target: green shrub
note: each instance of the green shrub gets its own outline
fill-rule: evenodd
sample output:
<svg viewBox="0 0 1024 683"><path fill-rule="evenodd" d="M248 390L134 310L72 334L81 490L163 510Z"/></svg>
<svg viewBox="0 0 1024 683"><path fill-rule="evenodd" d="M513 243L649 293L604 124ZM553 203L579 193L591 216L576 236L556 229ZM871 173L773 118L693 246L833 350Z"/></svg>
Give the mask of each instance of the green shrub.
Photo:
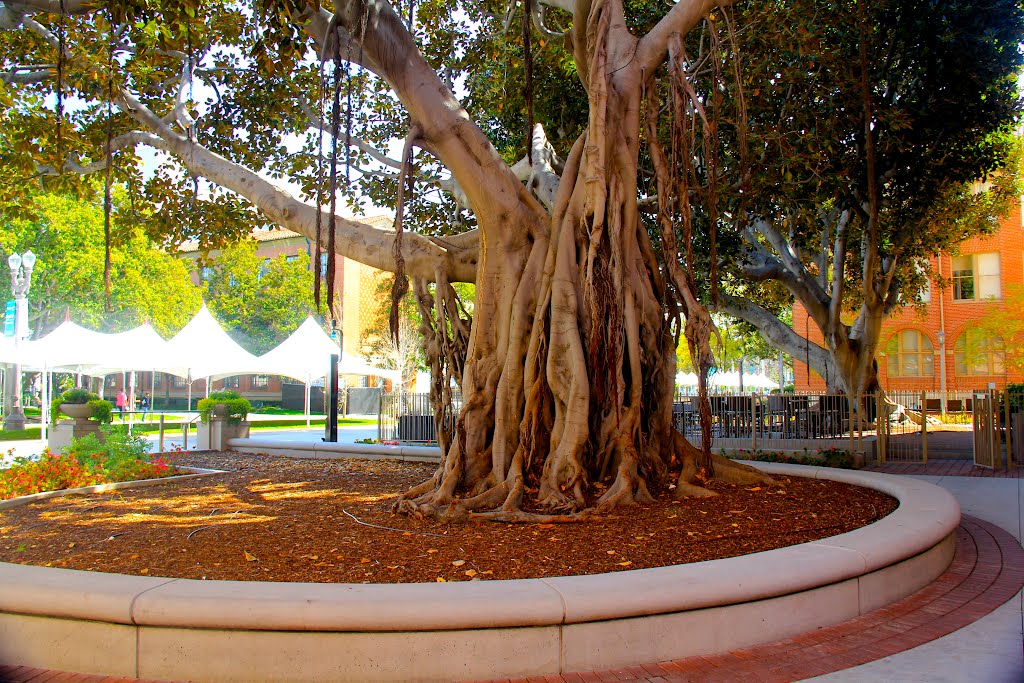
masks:
<svg viewBox="0 0 1024 683"><path fill-rule="evenodd" d="M95 393L82 388L72 388L64 391L52 399L50 417L52 423L56 423L57 419L63 414L60 409L61 404L88 404L92 405L94 401L101 401L100 397ZM102 401L109 406L108 402ZM109 415L106 421L109 422Z"/></svg>
<svg viewBox="0 0 1024 683"><path fill-rule="evenodd" d="M251 403L246 399L241 397L236 391L230 390L210 392L209 397L200 400L197 405L203 422L208 423L215 405L226 404L228 411L228 420L233 423L239 423L246 418L251 409Z"/></svg>
<svg viewBox="0 0 1024 683"><path fill-rule="evenodd" d="M89 407L92 409L92 419L102 424L109 424L112 419L113 403L102 399L95 399L88 402Z"/></svg>
<svg viewBox="0 0 1024 683"><path fill-rule="evenodd" d="M814 457L805 451L803 455L782 451L763 451L759 449L749 450L741 449L732 456L738 459L768 462L778 462L792 464L810 465L846 469L855 469L855 457L848 451L834 447L825 449L819 449L817 453L818 457Z"/></svg>
<svg viewBox="0 0 1024 683"><path fill-rule="evenodd" d="M95 484L172 476L181 472L162 455L152 456L148 453L148 441L132 435L123 427L101 427L104 437L102 442L94 433L76 440L59 456L47 450L36 460L28 458L17 458L11 467L0 471L0 500L39 492L81 487Z"/></svg>

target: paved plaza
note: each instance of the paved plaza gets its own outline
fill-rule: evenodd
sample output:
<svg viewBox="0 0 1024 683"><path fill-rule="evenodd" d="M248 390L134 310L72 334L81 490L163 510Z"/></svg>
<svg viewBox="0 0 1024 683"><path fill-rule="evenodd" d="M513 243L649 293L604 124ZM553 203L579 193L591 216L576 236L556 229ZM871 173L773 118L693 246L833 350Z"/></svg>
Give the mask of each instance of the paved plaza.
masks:
<svg viewBox="0 0 1024 683"><path fill-rule="evenodd" d="M1024 580L1024 552L1020 545L1024 528L1024 480L1019 469L1008 473L977 470L969 461L943 460L926 465L891 465L878 469L931 482L950 491L960 503L965 518L958 533L957 554L949 570L935 583L897 603L854 620L783 641L715 656L657 663L611 671L587 672L527 679L531 681L730 681L739 680L782 681L811 680L832 683L957 683L961 682L1012 683L1024 682L1024 608L1020 587ZM0 667L0 680L39 683L54 681L92 683L130 680L17 667ZM260 432L260 437L288 443L320 440L323 428ZM347 443L377 436L374 427L341 427L338 442ZM41 442L8 442L22 453L38 452Z"/></svg>

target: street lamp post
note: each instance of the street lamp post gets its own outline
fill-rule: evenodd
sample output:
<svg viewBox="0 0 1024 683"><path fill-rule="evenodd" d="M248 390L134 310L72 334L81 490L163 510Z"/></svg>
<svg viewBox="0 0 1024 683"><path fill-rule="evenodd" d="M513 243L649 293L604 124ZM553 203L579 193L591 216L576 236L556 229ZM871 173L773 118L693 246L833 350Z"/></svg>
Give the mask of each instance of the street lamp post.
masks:
<svg viewBox="0 0 1024 683"><path fill-rule="evenodd" d="M31 282L31 274L36 262L36 256L29 250L23 254L13 253L8 257L8 265L10 269L12 294L15 301L14 340L16 352L21 340L29 335L28 322L28 304L27 297ZM25 418L21 404L21 366L17 362L5 389L5 406L9 408L5 413L3 428L7 430L25 430Z"/></svg>

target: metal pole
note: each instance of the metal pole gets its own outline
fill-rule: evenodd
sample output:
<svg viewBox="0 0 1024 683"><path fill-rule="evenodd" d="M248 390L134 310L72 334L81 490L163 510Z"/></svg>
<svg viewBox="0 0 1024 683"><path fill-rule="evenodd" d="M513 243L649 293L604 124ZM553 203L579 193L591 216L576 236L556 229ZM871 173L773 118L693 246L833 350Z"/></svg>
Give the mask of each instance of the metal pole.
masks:
<svg viewBox="0 0 1024 683"><path fill-rule="evenodd" d="M159 429L158 452L164 452L165 450L164 446L165 434L165 413L160 413Z"/></svg>
<svg viewBox="0 0 1024 683"><path fill-rule="evenodd" d="M1006 451L1007 455L1006 462L1007 470L1012 469L1012 436L1011 413L1010 407L1011 399L1011 394L1008 389L1004 391L1004 413L1005 423L1006 445Z"/></svg>
<svg viewBox="0 0 1024 683"><path fill-rule="evenodd" d="M336 443L338 439L338 366L340 354L331 354L330 359L330 365L328 377L329 384L326 426L327 430L325 441L333 443Z"/></svg>
<svg viewBox="0 0 1024 683"><path fill-rule="evenodd" d="M927 426L927 415L926 392L922 391L921 396L922 438L922 451L923 463L927 465L928 459Z"/></svg>

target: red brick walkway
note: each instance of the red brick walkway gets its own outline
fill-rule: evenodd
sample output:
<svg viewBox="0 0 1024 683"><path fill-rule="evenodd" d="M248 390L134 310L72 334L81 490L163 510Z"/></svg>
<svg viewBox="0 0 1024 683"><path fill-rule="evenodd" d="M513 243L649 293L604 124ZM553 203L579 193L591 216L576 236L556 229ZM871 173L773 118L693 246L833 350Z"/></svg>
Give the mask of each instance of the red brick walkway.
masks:
<svg viewBox="0 0 1024 683"><path fill-rule="evenodd" d="M515 679L520 683L571 683L625 681L677 682L754 680L764 682L794 681L857 666L922 645L973 623L1013 597L1024 585L1024 550L1010 534L992 524L965 515L957 532L957 549L951 567L932 584L899 602L844 623L787 639L713 656L697 657L612 670ZM13 666L0 666L0 681L12 683L127 683L136 679L106 677Z"/></svg>
<svg viewBox="0 0 1024 683"><path fill-rule="evenodd" d="M994 470L975 466L972 460L952 459L941 459L932 461L927 464L907 463L888 463L881 466L866 467L864 471L873 471L894 474L913 475L954 476L996 478L1024 478L1024 467L1016 467L1009 470Z"/></svg>

